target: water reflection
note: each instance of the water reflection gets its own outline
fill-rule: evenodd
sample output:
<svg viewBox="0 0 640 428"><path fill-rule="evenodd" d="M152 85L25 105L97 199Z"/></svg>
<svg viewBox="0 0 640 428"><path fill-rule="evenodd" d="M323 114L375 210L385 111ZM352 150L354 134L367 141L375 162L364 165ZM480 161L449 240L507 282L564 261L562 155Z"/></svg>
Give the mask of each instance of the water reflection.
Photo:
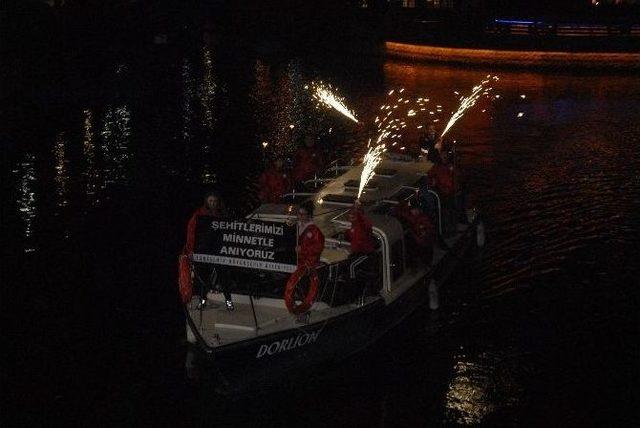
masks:
<svg viewBox="0 0 640 428"><path fill-rule="evenodd" d="M85 163L85 169L83 172L83 179L86 198L90 206L94 206L99 202L97 193L98 191L100 175L96 162L96 148L94 142L94 134L93 113L87 109L83 111L84 117L84 129L83 152Z"/></svg>
<svg viewBox="0 0 640 428"><path fill-rule="evenodd" d="M204 69L203 81L201 87L201 98L203 126L210 131L213 131L216 122L216 118L214 113L215 99L218 87L214 73L213 66L213 58L209 47L205 46L203 48L203 71Z"/></svg>
<svg viewBox="0 0 640 428"><path fill-rule="evenodd" d="M17 192L18 196L17 205L23 225L24 247L24 251L28 253L35 250L35 246L33 242L33 224L37 213L36 206L36 185L35 154L26 152L23 160L13 172L17 175Z"/></svg>
<svg viewBox="0 0 640 428"><path fill-rule="evenodd" d="M192 126L193 112L193 101L195 97L195 82L193 76L192 66L188 58L184 58L183 61L181 70L182 84L183 87L181 108L182 112L182 127L181 138L187 143L191 141L193 134Z"/></svg>
<svg viewBox="0 0 640 428"><path fill-rule="evenodd" d="M450 382L446 396L446 409L451 413L448 418L456 421L456 423L469 425L480 423L484 417L494 409L494 404L490 401L488 392L491 373L486 373L491 367L483 367L478 364L462 359L454 365L454 377Z"/></svg>
<svg viewBox="0 0 640 428"><path fill-rule="evenodd" d="M255 82L250 95L253 103L254 120L262 125L258 129L257 138L261 143L263 150L263 156L268 150L280 156L284 154L278 149L277 140L272 134L271 125L267 119L274 113L270 111L270 99L272 95L271 78L271 73L270 66L258 59L255 64Z"/></svg>
<svg viewBox="0 0 640 428"><path fill-rule="evenodd" d="M287 81L288 91L290 95L290 107L288 111L289 127L292 131L293 137L298 140L310 131L311 125L316 116L311 108L311 102L310 95L304 88L306 82L303 75L300 61L295 60L290 62L287 68Z"/></svg>
<svg viewBox="0 0 640 428"><path fill-rule="evenodd" d="M286 74L280 75L276 84L275 91L270 94L270 98L271 121L268 115L266 119L269 126L271 140L273 143L275 152L286 156L292 154L295 149L294 142L294 130L297 123L292 123L293 117L292 109L293 103L292 101L294 88L291 86L290 75L290 69L288 69Z"/></svg>
<svg viewBox="0 0 640 428"><path fill-rule="evenodd" d="M107 184L119 183L122 184L127 182L129 174L129 170L131 158L130 147L131 128L130 125L131 115L129 107L126 105L114 108L109 106L105 113L103 127L101 132L103 143L103 152L105 164L104 172L105 182L105 188Z"/></svg>
<svg viewBox="0 0 640 428"><path fill-rule="evenodd" d="M445 398L445 411L448 420L461 425L477 425L481 423L488 423L492 413L499 411L503 412L508 408L519 405L523 390L514 373L517 370L525 370L521 368L513 368L513 355L503 356L489 352L485 352L475 356L458 355L454 357L453 377L449 383Z"/></svg>
<svg viewBox="0 0 640 428"><path fill-rule="evenodd" d="M200 99L202 111L202 123L205 133L201 146L202 156L202 167L199 176L199 181L204 184L214 184L216 181L216 175L212 164L213 152L212 148L213 132L215 131L217 122L216 110L218 99L218 93L220 90L213 66L213 54L208 46L203 46L203 79L200 88Z"/></svg>
<svg viewBox="0 0 640 428"><path fill-rule="evenodd" d="M306 134L311 132L318 127L318 115L312 105L310 94L304 88L306 82L301 63L297 60L292 60L288 62L284 70L273 67L260 60L256 60L255 67L255 83L252 89L251 97L253 102L255 120L260 125L257 137L265 150L270 154L282 157L291 156L296 149L298 141Z"/></svg>
<svg viewBox="0 0 640 428"><path fill-rule="evenodd" d="M193 75L192 64L188 58L184 58L182 63L181 72L182 85L181 104L181 118L182 120L180 138L183 143L183 150L182 157L184 164L182 170L188 178L191 174L191 164L190 160L191 144L193 140L193 125L194 111L193 104L196 97L196 84Z"/></svg>
<svg viewBox="0 0 640 428"><path fill-rule="evenodd" d="M54 147L55 177L57 200L57 206L61 208L68 205L68 184L69 180L68 161L66 158L66 153L68 141L64 133L60 133L57 137Z"/></svg>

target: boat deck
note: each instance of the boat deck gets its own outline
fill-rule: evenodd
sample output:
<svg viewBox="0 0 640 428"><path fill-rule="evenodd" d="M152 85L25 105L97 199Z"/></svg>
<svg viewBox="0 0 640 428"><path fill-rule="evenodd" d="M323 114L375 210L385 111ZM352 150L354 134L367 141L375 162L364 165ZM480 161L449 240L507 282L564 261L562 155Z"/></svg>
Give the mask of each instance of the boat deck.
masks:
<svg viewBox="0 0 640 428"><path fill-rule="evenodd" d="M221 293L207 293L207 303L201 308L199 296L195 296L187 306L190 315L199 333L208 345L214 347L294 328L302 326L293 315L287 310L283 299L263 298L253 298L253 310L249 295L239 294L232 294L235 310L229 312L226 308L224 297ZM354 304L332 307L323 302L315 302L310 310L310 322L318 322L348 311L359 306ZM378 297L368 297L363 304L368 304L380 298ZM188 336L193 334L187 326Z"/></svg>

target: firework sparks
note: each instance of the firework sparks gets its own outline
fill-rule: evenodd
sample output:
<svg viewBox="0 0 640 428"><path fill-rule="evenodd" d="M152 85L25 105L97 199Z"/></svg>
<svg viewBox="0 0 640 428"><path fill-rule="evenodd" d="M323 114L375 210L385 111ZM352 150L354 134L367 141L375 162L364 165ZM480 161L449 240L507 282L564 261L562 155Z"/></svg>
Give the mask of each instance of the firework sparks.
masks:
<svg viewBox="0 0 640 428"><path fill-rule="evenodd" d="M367 183L375 174L374 170L382 160L382 154L385 150L384 140L390 134L385 131L379 134L374 147L369 147L364 159L364 164L361 176L358 194L357 198L359 199Z"/></svg>
<svg viewBox="0 0 640 428"><path fill-rule="evenodd" d="M332 87L320 81L321 82L312 82L311 87L313 94L312 96L319 104L337 111L356 123L359 123L352 111L347 108L344 102L344 98L340 97L334 92Z"/></svg>
<svg viewBox="0 0 640 428"><path fill-rule="evenodd" d="M469 108L473 107L478 99L482 95L486 95L494 88L484 86L492 80L497 80L497 77L486 76L488 77L480 82L481 83L473 88L471 93L469 96L463 97L457 111L452 115L444 130L441 135L441 139L447 132L464 114Z"/></svg>

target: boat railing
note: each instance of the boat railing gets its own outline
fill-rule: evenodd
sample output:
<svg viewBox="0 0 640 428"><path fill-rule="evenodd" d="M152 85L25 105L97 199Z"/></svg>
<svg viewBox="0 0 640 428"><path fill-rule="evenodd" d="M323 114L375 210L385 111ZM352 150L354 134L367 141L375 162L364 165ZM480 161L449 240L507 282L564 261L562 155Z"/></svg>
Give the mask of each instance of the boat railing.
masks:
<svg viewBox="0 0 640 428"><path fill-rule="evenodd" d="M320 185L324 185L332 181L336 178L340 176L343 172L347 171L353 167L354 165L353 159L348 163L341 165L340 163L340 159L336 159L330 163L328 168L327 168L319 174L315 174L313 179L310 179L303 182L305 186L313 185L315 189Z"/></svg>
<svg viewBox="0 0 640 428"><path fill-rule="evenodd" d="M351 242L331 237L327 237L326 239L325 237L325 248L331 248L335 249L342 248L349 248Z"/></svg>
<svg viewBox="0 0 640 428"><path fill-rule="evenodd" d="M434 197L435 197L437 207L438 225L438 232L441 237L443 235L442 226L442 211L440 198L438 194L434 191L430 189L426 189L426 191Z"/></svg>
<svg viewBox="0 0 640 428"><path fill-rule="evenodd" d="M368 257L369 256L361 256L361 257L354 261L350 266L350 276L351 278L355 278L355 274L357 267L366 261L367 261Z"/></svg>
<svg viewBox="0 0 640 428"><path fill-rule="evenodd" d="M349 162L342 165L340 165L340 159L337 159L331 162L330 161L329 167L323 172L328 173L334 173L337 178L341 173L350 169L354 166L354 162L353 157Z"/></svg>
<svg viewBox="0 0 640 428"><path fill-rule="evenodd" d="M319 184L323 185L330 182L334 180L334 178L327 178L317 177L317 176L312 179L307 180L303 182L303 185L306 186L313 185L315 189L316 188L317 188Z"/></svg>

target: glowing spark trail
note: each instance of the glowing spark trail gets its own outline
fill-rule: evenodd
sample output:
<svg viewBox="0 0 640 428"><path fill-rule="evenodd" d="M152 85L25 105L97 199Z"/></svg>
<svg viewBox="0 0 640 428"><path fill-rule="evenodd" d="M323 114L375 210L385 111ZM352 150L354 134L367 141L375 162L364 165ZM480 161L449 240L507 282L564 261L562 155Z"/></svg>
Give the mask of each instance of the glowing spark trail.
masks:
<svg viewBox="0 0 640 428"><path fill-rule="evenodd" d="M477 100L480 96L489 92L493 88L485 88L485 85L492 80L497 80L497 76L487 76L487 78L481 81L481 83L473 88L472 92L469 96L461 98L461 103L457 110L450 119L441 135L441 139L445 135L448 130L460 119L468 109L474 106Z"/></svg>
<svg viewBox="0 0 640 428"><path fill-rule="evenodd" d="M361 174L359 189L357 198L359 199L368 181L373 177L375 173L374 171L377 166L382 160L382 154L385 149L385 145L381 142L390 134L387 132L382 132L377 139L375 147L369 147L367 153L364 158L364 163L363 170Z"/></svg>
<svg viewBox="0 0 640 428"><path fill-rule="evenodd" d="M348 109L344 103L344 98L338 96L332 91L332 87L329 85L325 85L321 80L320 82L311 82L311 88L313 91L313 98L319 102L320 104L333 109L339 112L356 123L358 123L358 121L352 112Z"/></svg>

